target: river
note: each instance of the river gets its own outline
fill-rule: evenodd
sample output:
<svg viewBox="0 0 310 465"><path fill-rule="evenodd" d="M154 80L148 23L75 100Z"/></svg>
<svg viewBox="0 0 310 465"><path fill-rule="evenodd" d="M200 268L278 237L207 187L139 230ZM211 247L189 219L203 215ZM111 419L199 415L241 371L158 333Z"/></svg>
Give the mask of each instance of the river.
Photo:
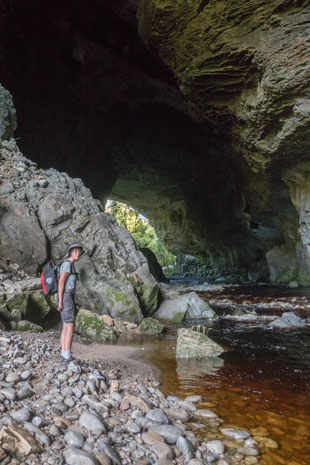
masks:
<svg viewBox="0 0 310 465"><path fill-rule="evenodd" d="M265 448L258 461L263 465L310 465L310 326L300 329L272 329L267 326L271 317L290 311L304 318L310 317L309 306L310 290L290 290L280 287L256 286L258 287L238 286L225 289L217 294L201 291L196 292L209 303L222 318L209 330L209 336L227 349L220 359L180 361L175 360L174 350L176 345L177 327L171 327L165 335L157 339L144 338L130 343L141 346L141 359L154 364L160 372L159 379L162 384L161 388L165 393L185 397L192 394L200 394L208 399L207 405L230 425L251 430L263 427L260 431L277 442L280 448ZM241 309L250 312L247 316L232 316Z"/></svg>

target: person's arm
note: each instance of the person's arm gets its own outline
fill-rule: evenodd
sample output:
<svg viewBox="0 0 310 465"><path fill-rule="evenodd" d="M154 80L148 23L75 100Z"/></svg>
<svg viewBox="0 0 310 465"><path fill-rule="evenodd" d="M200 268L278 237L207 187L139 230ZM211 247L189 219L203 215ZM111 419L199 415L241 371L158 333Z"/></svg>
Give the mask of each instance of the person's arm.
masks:
<svg viewBox="0 0 310 465"><path fill-rule="evenodd" d="M63 307L63 297L65 284L66 280L70 273L62 272L60 276L59 282L58 285L58 305L57 309L58 311L62 311Z"/></svg>

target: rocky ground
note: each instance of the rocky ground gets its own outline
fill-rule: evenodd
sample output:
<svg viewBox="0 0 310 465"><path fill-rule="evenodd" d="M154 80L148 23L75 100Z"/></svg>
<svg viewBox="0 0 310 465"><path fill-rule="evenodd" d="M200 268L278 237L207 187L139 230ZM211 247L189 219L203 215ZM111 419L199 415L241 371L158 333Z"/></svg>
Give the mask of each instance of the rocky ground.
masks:
<svg viewBox="0 0 310 465"><path fill-rule="evenodd" d="M213 463L217 465L252 464L258 463L259 448L249 432L231 428L223 428L223 421L213 412L205 408L206 404L200 396L192 396L183 400L173 396L166 397L161 391L151 368L139 362L123 357L124 353L131 356L136 349L121 348L113 346L88 345L74 344L75 355L82 358L65 365L58 360L58 342L54 333L35 335L27 333L0 332L1 363L0 376L0 465L34 465L38 464L63 465L74 465L149 464L166 465L181 464L198 465ZM200 438L192 431L199 431L201 425L208 428L207 437Z"/></svg>

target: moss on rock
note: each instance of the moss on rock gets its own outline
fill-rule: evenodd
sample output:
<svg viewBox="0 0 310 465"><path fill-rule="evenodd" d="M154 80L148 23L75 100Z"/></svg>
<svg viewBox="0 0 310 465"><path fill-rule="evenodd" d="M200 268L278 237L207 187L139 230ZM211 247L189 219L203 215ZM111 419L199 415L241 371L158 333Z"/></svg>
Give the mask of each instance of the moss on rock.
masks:
<svg viewBox="0 0 310 465"><path fill-rule="evenodd" d="M172 320L172 321L174 324L178 324L182 322L183 321L185 317L185 313L181 312L176 313L173 317Z"/></svg>
<svg viewBox="0 0 310 465"><path fill-rule="evenodd" d="M158 307L160 298L159 288L157 284L150 286L145 284L141 284L136 287L137 295L141 306L142 312L144 316L152 316L156 311Z"/></svg>
<svg viewBox="0 0 310 465"><path fill-rule="evenodd" d="M17 322L16 321L16 325L14 329L17 331L21 331L38 332L43 332L43 328L40 326L34 323L27 320L21 320Z"/></svg>
<svg viewBox="0 0 310 465"><path fill-rule="evenodd" d="M164 330L164 326L155 319L154 319L150 317L143 319L139 327L139 330L141 334L157 335L161 334Z"/></svg>
<svg viewBox="0 0 310 465"><path fill-rule="evenodd" d="M104 342L117 339L117 336L115 330L104 323L100 317L94 313L88 310L84 309L80 309L77 316L76 323L76 331L81 335L99 341Z"/></svg>

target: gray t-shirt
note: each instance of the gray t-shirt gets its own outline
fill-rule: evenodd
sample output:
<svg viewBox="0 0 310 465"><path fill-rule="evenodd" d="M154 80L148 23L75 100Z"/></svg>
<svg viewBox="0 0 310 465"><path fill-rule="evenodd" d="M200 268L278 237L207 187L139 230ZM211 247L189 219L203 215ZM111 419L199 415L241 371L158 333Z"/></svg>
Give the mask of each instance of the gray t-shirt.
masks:
<svg viewBox="0 0 310 465"><path fill-rule="evenodd" d="M74 264L71 264L69 260L65 260L62 264L60 268L60 276L62 272L69 273L69 275L66 280L65 283L64 291L74 291L75 289L77 276Z"/></svg>

